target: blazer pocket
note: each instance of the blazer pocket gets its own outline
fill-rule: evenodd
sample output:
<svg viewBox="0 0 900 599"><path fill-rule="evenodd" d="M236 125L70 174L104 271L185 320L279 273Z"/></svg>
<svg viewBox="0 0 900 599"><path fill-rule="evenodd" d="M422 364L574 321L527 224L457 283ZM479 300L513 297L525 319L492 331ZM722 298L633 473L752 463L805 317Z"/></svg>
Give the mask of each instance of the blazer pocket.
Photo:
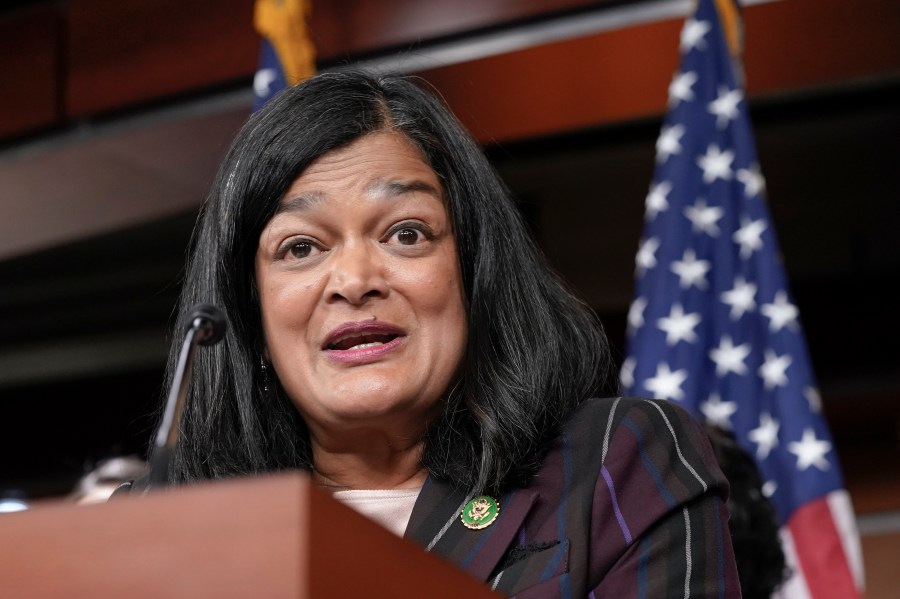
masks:
<svg viewBox="0 0 900 599"><path fill-rule="evenodd" d="M540 597L553 597L557 595L549 594L533 594L531 590L544 589L548 592L554 583L561 576L568 573L569 561L569 539L562 539L559 543L542 550L531 553L507 567L500 573L497 582L496 590L510 596L515 596L521 599Z"/></svg>

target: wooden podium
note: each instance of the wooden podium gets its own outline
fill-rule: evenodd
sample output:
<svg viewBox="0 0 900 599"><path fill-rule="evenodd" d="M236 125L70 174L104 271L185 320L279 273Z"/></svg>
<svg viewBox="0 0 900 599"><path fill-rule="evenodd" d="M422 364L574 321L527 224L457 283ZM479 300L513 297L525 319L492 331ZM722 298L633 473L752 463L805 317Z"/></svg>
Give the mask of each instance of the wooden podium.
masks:
<svg viewBox="0 0 900 599"><path fill-rule="evenodd" d="M203 597L380 598L498 598L488 588L412 542L398 538L312 486L303 474L293 474L213 483L129 497L99 505L79 506L52 502L20 513L0 514L0 593L4 597L82 597L151 598Z"/></svg>

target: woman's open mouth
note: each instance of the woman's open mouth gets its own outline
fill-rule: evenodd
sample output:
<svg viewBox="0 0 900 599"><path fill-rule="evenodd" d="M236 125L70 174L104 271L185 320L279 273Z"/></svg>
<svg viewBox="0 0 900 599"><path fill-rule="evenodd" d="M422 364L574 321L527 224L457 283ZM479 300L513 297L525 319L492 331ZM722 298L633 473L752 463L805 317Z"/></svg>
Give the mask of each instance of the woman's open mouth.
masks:
<svg viewBox="0 0 900 599"><path fill-rule="evenodd" d="M363 363L372 361L400 347L406 339L405 332L393 325L377 321L366 321L362 322L349 322L339 326L330 333L326 339L323 348L331 358L347 363Z"/></svg>
<svg viewBox="0 0 900 599"><path fill-rule="evenodd" d="M388 343L399 336L395 334L366 334L362 335L352 335L341 339L329 345L327 349L336 350L365 349L363 348L374 347Z"/></svg>

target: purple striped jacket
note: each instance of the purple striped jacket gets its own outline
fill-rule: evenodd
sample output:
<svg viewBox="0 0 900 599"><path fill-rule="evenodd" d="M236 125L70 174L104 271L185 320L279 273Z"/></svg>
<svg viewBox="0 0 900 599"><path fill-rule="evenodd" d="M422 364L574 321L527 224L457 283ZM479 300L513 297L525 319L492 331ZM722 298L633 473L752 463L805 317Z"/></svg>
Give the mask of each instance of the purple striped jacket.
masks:
<svg viewBox="0 0 900 599"><path fill-rule="evenodd" d="M518 598L739 598L740 591L727 522L727 485L701 427L685 410L670 402L629 398L588 400L575 412L544 458L540 469L526 487L511 490L500 498L500 517L484 530L465 529L458 516L468 497L429 477L415 505L405 534L500 592Z"/></svg>

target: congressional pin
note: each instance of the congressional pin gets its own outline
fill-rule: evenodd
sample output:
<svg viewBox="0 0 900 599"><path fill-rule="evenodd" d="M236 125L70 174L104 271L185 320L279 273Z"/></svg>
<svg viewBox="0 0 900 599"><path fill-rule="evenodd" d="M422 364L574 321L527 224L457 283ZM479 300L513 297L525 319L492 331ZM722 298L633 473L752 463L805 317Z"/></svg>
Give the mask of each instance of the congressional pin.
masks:
<svg viewBox="0 0 900 599"><path fill-rule="evenodd" d="M498 501L490 496L483 495L474 498L465 505L460 515L462 522L467 528L475 530L483 529L492 524L498 518L500 509Z"/></svg>

